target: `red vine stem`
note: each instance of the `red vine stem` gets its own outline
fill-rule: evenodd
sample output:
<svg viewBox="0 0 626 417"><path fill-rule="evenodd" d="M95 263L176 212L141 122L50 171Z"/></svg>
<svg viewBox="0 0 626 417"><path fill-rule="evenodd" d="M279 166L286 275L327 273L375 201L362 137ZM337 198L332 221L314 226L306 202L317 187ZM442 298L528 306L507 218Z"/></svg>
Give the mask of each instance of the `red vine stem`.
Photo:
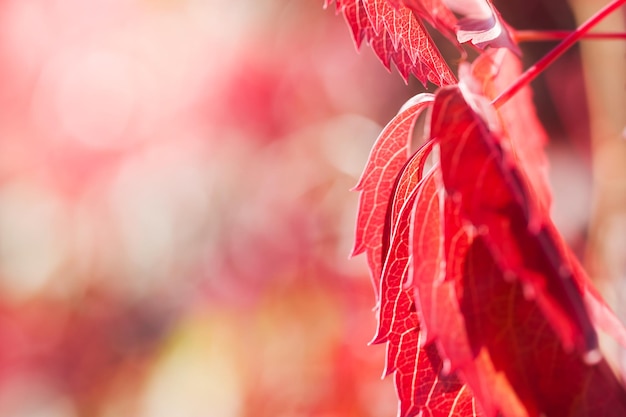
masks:
<svg viewBox="0 0 626 417"><path fill-rule="evenodd" d="M529 42L546 41L561 40L566 38L574 32L568 31L551 31L529 30L516 30L514 36L517 42ZM616 32L597 32L593 33L586 33L580 40L596 40L619 39L626 39L626 33Z"/></svg>
<svg viewBox="0 0 626 417"><path fill-rule="evenodd" d="M568 49L585 36L587 32L600 22L603 19L621 6L626 3L626 0L614 0L599 11L585 22L567 37L539 61L524 72L512 85L493 100L492 104L497 108L504 104L518 91L525 86L542 72Z"/></svg>

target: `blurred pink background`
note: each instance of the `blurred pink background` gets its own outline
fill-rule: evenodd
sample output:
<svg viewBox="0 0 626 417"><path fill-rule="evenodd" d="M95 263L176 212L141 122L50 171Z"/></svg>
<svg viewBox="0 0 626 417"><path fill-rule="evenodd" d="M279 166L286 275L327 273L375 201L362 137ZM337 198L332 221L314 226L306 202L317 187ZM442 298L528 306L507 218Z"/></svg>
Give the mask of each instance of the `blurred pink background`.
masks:
<svg viewBox="0 0 626 417"><path fill-rule="evenodd" d="M369 51L357 55L342 18L322 9L322 2L183 0L5 0L0 3L0 357L0 417L335 416L393 416L397 407L391 379L380 381L385 347L367 347L375 327L373 292L363 258L349 261L357 195L348 191L355 183L378 131L411 93L396 74L389 75Z"/></svg>

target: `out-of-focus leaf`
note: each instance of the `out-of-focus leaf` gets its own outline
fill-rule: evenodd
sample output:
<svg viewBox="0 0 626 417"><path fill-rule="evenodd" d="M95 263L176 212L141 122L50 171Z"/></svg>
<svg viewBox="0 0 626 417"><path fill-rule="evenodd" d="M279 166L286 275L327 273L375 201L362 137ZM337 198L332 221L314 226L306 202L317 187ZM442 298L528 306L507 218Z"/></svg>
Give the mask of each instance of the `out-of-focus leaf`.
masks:
<svg viewBox="0 0 626 417"><path fill-rule="evenodd" d="M456 30L457 38L460 43L470 42L476 46L482 48L489 46L497 48L506 48L518 54L520 53L518 48L511 36L511 30L502 19L498 11L493 6L489 0L442 0L452 11L464 17L458 21Z"/></svg>

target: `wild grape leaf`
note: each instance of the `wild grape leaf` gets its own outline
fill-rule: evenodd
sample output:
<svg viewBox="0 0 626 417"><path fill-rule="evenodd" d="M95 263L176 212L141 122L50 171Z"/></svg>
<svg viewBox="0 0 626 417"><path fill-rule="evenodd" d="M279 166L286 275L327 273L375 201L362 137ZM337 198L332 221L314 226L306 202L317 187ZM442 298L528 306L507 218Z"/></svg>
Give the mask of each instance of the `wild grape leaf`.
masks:
<svg viewBox="0 0 626 417"><path fill-rule="evenodd" d="M467 382L488 416L500 411L504 416L573 415L622 415L626 409L626 393L596 349L595 330L585 307L585 292L592 286L571 261L572 257L548 218L538 209L529 208L533 203L513 157L501 145L500 139L466 101L458 87L447 87L437 93L430 126L432 136L437 138L446 203L453 209L446 210L444 230L450 223L454 234L444 233L445 240L454 239L455 245L446 243L443 247L454 250L454 258L462 268L446 266L446 282L455 281L454 296L436 296L442 286L434 283L432 293L440 309L461 310L464 321L457 318L449 322L433 319L421 323L428 333L431 327L436 328L442 357L456 365L463 380ZM468 339L475 359L473 365L467 362L467 349L446 338L450 333ZM538 216L536 225L531 224L530 211ZM464 230L473 231L462 237L463 245L457 243ZM416 285L418 298L423 299L421 287ZM414 255L421 242L414 242ZM497 389L501 394L493 396Z"/></svg>
<svg viewBox="0 0 626 417"><path fill-rule="evenodd" d="M412 261L409 266L408 277L406 285L415 287L416 293L415 300L417 304L417 311L421 322L428 323L433 323L440 311L433 302L432 293L433 287L442 280L441 275L446 271L441 268L444 250L442 242L442 215L440 207L440 195L437 178L441 174L436 166L430 176L424 181L413 210L413 216L411 222L411 233L410 237ZM437 328L434 326L422 327L422 338L424 345L431 342L437 337Z"/></svg>
<svg viewBox="0 0 626 417"><path fill-rule="evenodd" d="M449 215L442 184L441 173L437 165L426 181L415 204L412 222L411 245L412 261L410 267L408 284L414 285L418 314L425 325L422 329L424 343L440 341L448 329L464 327L462 316L449 309L453 305L457 295L448 292L450 278L458 275L456 270L467 246L467 237L455 213ZM461 346L457 349L453 349L453 355L446 354L448 348L443 349L444 357L467 362L473 358L472 354L464 355L460 351L468 345L463 334L455 334L453 343ZM446 364L447 369L456 368L457 364ZM452 300L445 300L450 295Z"/></svg>
<svg viewBox="0 0 626 417"><path fill-rule="evenodd" d="M374 287L377 294L380 284L380 279L384 258L382 247L383 235L387 208L397 175L410 156L410 147L415 123L421 112L433 102L433 96L429 94L420 94L409 101L405 107L382 131L372 148L365 168L354 190L360 191L356 228L355 244L351 256L366 252L371 276Z"/></svg>
<svg viewBox="0 0 626 417"><path fill-rule="evenodd" d="M364 41L370 44L382 63L389 69L391 61L395 64L406 82L409 74L413 74L424 86L429 81L437 85L447 85L456 83L456 78L426 30L421 20L407 7L399 3L394 6L387 0L336 0L336 6L338 11L342 12L351 30L355 44L359 48ZM326 0L325 6L332 4L332 0Z"/></svg>
<svg viewBox="0 0 626 417"><path fill-rule="evenodd" d="M390 243L383 246L388 248L381 281L381 300L378 312L379 320L379 327L373 343L387 342L387 357L384 375L394 372L397 392L400 402L399 413L401 417L420 415L441 416L479 416L472 396L466 386L452 373L442 372L444 364L435 347L422 341L412 288L406 281L411 256L410 243L411 224L416 200L420 200L422 191L429 193L435 170L431 169L426 176L422 176L426 157L433 142L428 142L419 149L402 170L395 185L392 199L393 203L388 206L387 217L387 232L383 238Z"/></svg>
<svg viewBox="0 0 626 417"><path fill-rule="evenodd" d="M402 111L386 128L376 144L363 176L358 235L364 250L376 249L384 260L381 270L377 333L372 343L388 342L385 375L394 373L400 404L400 415L455 415L518 416L559 415L556 410L583 410L589 416L615 408L618 416L626 402L623 389L595 348L595 324L625 341L626 332L591 285L529 189L513 153L466 100L459 87L447 87L438 91L430 123L431 139L401 168L388 169L387 160L399 165L407 156L416 107L429 105L430 96ZM434 143L438 146L439 161L423 176L424 164ZM535 378L551 381L538 390ZM382 180L385 196L373 192ZM607 397L600 402L599 394L606 390ZM560 374L566 375L569 381L559 382ZM370 221L385 226L372 229ZM487 322L487 331L477 324ZM476 281L484 285L476 292Z"/></svg>
<svg viewBox="0 0 626 417"><path fill-rule="evenodd" d="M551 205L551 195L548 176L548 162L544 150L547 140L547 136L536 115L532 101L532 90L526 86L500 108L497 113L502 125L502 139L509 144L517 162L517 167L524 172L523 178L527 180L526 187L534 192L536 202L544 213L548 213ZM521 74L521 64L520 59L505 49L487 51L476 59L472 65L472 76L480 85L478 90L490 100L495 98ZM603 330L617 340L622 346L626 347L626 330L594 287L588 285L588 280L579 279L578 285L583 288L585 305L595 326ZM576 271L573 275L576 279L587 276L574 255L570 254L569 266Z"/></svg>
<svg viewBox="0 0 626 417"><path fill-rule="evenodd" d="M568 257L546 214L538 207L511 153L501 146L500 138L490 132L482 118L470 108L458 88L439 90L431 121L431 134L439 140L442 175L447 194L452 198L460 201L462 217L483 235L495 261L508 279L520 279L528 296L534 298L568 350L577 347L581 353L590 353L597 349L597 336L585 309L581 291L566 261Z"/></svg>
<svg viewBox="0 0 626 417"><path fill-rule="evenodd" d="M511 385L515 394L525 405L525 414L519 414L505 408L500 410L505 417L524 415L533 417L543 415L550 417L587 416L591 417L600 416L616 417L626 415L626 392L604 360L592 365L587 364L578 353L565 350L558 336L547 322L543 313L535 302L526 298L521 281L509 282L503 277L502 272L491 256L488 246L480 235L472 243L469 249L462 281L459 290L462 294L461 307L466 318L468 334L474 350L487 350L498 372L504 374Z"/></svg>
<svg viewBox="0 0 626 417"><path fill-rule="evenodd" d="M364 41L370 45L386 68L390 69L391 61L395 64L403 78L407 81L409 74L414 74L425 86L428 81L440 86L455 84L456 79L425 27L423 22L428 22L461 50L460 43L470 42L481 49L487 46L508 48L516 53L520 52L509 34L510 30L497 11L487 0L335 0L336 10L342 12L351 31L355 43L358 49ZM456 18L454 12L466 17L459 21ZM328 7L334 0L325 0L324 6Z"/></svg>
<svg viewBox="0 0 626 417"><path fill-rule="evenodd" d="M455 30L457 23L457 19L453 12L444 4L443 0L395 0L395 3L401 3L416 13L416 15L423 19L447 37L452 33L454 37ZM394 1L390 1L390 3L394 3Z"/></svg>
<svg viewBox="0 0 626 417"><path fill-rule="evenodd" d="M463 269L466 256L472 237L462 224L458 205L444 195L441 182L441 171L435 171L437 181L432 183L431 187L423 192L423 198L417 200L412 227L412 262L409 274L414 285L418 314L421 318L423 337L426 343L434 342L443 361L443 373L458 373L463 381L469 385L474 396L480 400L480 409L488 416L494 416L500 408L520 412L524 408L506 379L496 371L487 351L483 350L476 352L472 349L466 328L465 319L458 300L461 294L458 285L463 276Z"/></svg>
<svg viewBox="0 0 626 417"><path fill-rule="evenodd" d="M552 198L549 184L548 171L549 165L544 149L547 142L547 136L536 114L532 97L532 90L527 86L519 91L500 108L497 113L503 129L502 135L503 139L508 141L518 163L518 167L524 171L525 177L529 182L526 186L534 190L538 203L545 212L549 211ZM522 74L522 65L519 58L506 49L493 49L484 52L472 64L471 75L478 84L477 88L479 92L490 100L494 99L517 79Z"/></svg>
<svg viewBox="0 0 626 417"><path fill-rule="evenodd" d="M394 186L392 202L387 208L383 241L384 264L381 276L380 287L380 298L378 312L378 327L372 343L382 343L390 340L390 335L395 333L398 337L407 330L412 330L416 325L408 326L405 319L410 312L415 310L413 305L414 301L411 292L406 291L406 284L408 268L410 261L409 239L405 238L409 235L410 215L414 203L422 186L422 172L433 142L428 142L419 149L403 168ZM395 361L387 360L386 373L393 371Z"/></svg>
<svg viewBox="0 0 626 417"><path fill-rule="evenodd" d="M399 404L398 417L428 416L433 417L477 417L482 415L478 409L468 388L453 374L446 375L442 373L442 362L437 352L436 347L432 344L422 347L419 340L420 334L417 329L403 334L400 349L403 355L394 379L399 398Z"/></svg>

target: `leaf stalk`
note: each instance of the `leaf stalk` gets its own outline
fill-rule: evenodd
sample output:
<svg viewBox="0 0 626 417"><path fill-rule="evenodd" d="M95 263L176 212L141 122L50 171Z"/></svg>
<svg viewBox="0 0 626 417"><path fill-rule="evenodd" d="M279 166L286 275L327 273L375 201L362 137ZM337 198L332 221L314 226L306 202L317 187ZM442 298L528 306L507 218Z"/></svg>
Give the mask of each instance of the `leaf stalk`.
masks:
<svg viewBox="0 0 626 417"><path fill-rule="evenodd" d="M493 100L492 104L497 108L501 106L512 97L515 93L528 84L542 72L559 57L581 39L595 26L603 19L621 6L625 4L626 0L614 0L600 10L581 25L553 49L535 64L527 69L512 85Z"/></svg>
<svg viewBox="0 0 626 417"><path fill-rule="evenodd" d="M537 42L548 41L563 40L575 32L569 31L551 31L529 30L517 30L515 33L515 38L518 43L527 42ZM592 33L586 33L580 40L599 40L622 39L626 39L626 33L616 32L596 32Z"/></svg>

